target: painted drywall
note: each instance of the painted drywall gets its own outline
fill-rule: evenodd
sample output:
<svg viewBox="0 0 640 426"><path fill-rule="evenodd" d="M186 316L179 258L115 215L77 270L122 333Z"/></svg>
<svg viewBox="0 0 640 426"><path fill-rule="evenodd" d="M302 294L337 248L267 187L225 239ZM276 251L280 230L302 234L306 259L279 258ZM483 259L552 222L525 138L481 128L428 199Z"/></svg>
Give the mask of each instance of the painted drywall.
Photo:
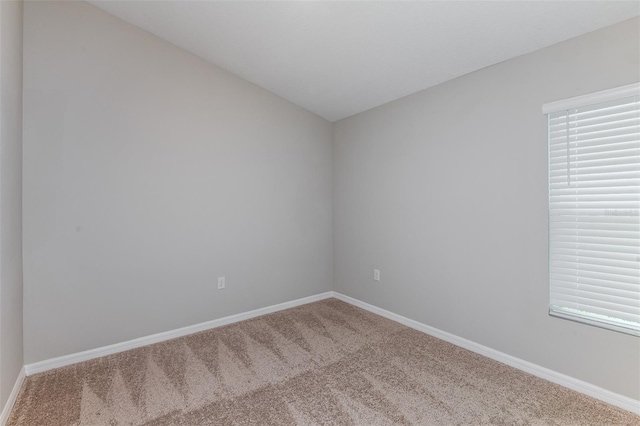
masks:
<svg viewBox="0 0 640 426"><path fill-rule="evenodd" d="M99 7L288 99L295 103L332 121L341 119L487 66L638 15L638 2L586 1L252 1L116 1L88 0Z"/></svg>
<svg viewBox="0 0 640 426"><path fill-rule="evenodd" d="M334 290L442 330L632 398L640 399L640 342L639 338L548 316L546 121L540 110L543 103L637 82L640 76L640 21L636 18L473 73L341 121L334 123ZM373 281L373 268L381 270L381 282Z"/></svg>
<svg viewBox="0 0 640 426"><path fill-rule="evenodd" d="M0 409L5 405L18 376L23 364L23 293L22 270L22 78L23 55L22 50L23 10L22 1L0 1Z"/></svg>
<svg viewBox="0 0 640 426"><path fill-rule="evenodd" d="M84 2L28 2L25 6L24 37L24 231L25 364L169 330L323 292L332 289L332 163L331 123ZM226 276L226 290L216 290L217 276Z"/></svg>

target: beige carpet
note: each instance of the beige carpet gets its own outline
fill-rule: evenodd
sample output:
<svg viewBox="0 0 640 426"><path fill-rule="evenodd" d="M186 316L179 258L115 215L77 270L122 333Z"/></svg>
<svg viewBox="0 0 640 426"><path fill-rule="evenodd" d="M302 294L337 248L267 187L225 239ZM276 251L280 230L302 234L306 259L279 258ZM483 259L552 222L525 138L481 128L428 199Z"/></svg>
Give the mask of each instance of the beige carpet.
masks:
<svg viewBox="0 0 640 426"><path fill-rule="evenodd" d="M550 424L555 425L617 424L640 425L640 417L460 348L334 299L330 299L220 328L31 376L25 382L7 425L242 425L246 424L301 425L333 424L348 425Z"/></svg>

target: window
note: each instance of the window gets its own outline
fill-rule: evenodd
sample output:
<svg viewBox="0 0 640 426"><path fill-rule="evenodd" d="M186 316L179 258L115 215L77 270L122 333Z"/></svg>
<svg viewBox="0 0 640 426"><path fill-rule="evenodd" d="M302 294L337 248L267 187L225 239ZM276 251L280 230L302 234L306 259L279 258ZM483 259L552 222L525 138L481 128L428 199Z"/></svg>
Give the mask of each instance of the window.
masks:
<svg viewBox="0 0 640 426"><path fill-rule="evenodd" d="M631 85L543 105L543 111L548 118L549 251L550 299L549 314L640 336L640 84Z"/></svg>

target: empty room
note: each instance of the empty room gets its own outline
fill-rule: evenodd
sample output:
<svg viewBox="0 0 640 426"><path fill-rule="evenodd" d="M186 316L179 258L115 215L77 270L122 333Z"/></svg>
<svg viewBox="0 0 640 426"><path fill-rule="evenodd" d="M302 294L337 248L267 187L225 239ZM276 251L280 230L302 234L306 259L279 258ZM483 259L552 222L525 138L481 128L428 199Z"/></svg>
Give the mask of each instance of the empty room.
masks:
<svg viewBox="0 0 640 426"><path fill-rule="evenodd" d="M481 424L640 425L640 1L350 1L0 0L0 425L476 425Z"/></svg>

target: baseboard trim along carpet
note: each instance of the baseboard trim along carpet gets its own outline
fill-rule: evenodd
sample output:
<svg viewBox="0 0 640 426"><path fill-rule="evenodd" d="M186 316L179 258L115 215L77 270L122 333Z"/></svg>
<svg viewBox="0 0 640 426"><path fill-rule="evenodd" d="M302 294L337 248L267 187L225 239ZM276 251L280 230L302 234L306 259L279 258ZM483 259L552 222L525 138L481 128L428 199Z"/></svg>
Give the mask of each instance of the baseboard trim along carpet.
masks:
<svg viewBox="0 0 640 426"><path fill-rule="evenodd" d="M427 334L528 373L626 410L640 415L640 401L613 392L589 383L504 353L394 313L343 294L333 291L315 295L206 322L103 347L63 356L26 365L24 369L27 376L84 361L176 338L268 314L333 297L340 300Z"/></svg>
<svg viewBox="0 0 640 426"><path fill-rule="evenodd" d="M25 370L24 366L20 371L13 388L5 405L0 415L0 425L4 426L8 419L12 409L16 401L18 394L23 383L26 377Z"/></svg>
<svg viewBox="0 0 640 426"><path fill-rule="evenodd" d="M334 292L331 291L290 301L205 322L143 337L102 347L62 356L25 365L25 371L27 376L109 355L152 344L219 327L271 313L334 297Z"/></svg>
<svg viewBox="0 0 640 426"><path fill-rule="evenodd" d="M566 375L493 349L435 328L348 296L336 292L333 297L368 311L392 320L424 333L500 362L551 382L592 397L607 403L640 415L640 401L613 392L584 381Z"/></svg>

